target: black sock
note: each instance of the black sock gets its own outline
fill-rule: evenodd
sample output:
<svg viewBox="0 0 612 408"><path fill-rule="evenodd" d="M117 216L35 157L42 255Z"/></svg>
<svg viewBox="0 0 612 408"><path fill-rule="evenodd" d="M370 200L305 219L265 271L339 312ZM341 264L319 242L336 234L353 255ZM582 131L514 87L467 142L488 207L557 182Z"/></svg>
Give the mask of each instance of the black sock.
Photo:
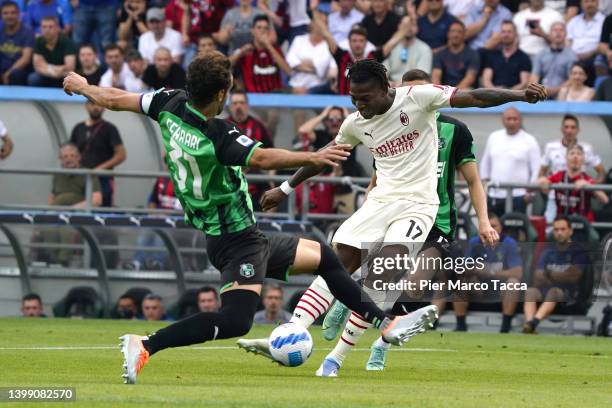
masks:
<svg viewBox="0 0 612 408"><path fill-rule="evenodd" d="M503 314L503 318L500 332L503 333L508 333L511 329L513 315L509 315Z"/></svg>
<svg viewBox="0 0 612 408"><path fill-rule="evenodd" d="M532 326L535 330L540 322L540 320L539 319L534 317L530 322L529 322L531 326Z"/></svg>
<svg viewBox="0 0 612 408"><path fill-rule="evenodd" d="M246 334L250 329L255 311L259 302L259 295L249 290L232 290L221 294L222 308L218 313L201 312L181 320L161 329L149 336L148 340L143 340L143 345L151 355L161 350L172 347L178 347L201 343L209 340L231 338Z"/></svg>
<svg viewBox="0 0 612 408"><path fill-rule="evenodd" d="M330 291L336 298L351 310L359 314L367 321L373 324L376 328L380 328L383 323L387 325L392 316L385 313L373 303L369 297L350 276L337 257L331 248L325 245L321 245L321 258L319 267L315 273L321 276L327 284Z"/></svg>
<svg viewBox="0 0 612 408"><path fill-rule="evenodd" d="M466 316L456 316L456 330L459 331L467 331L467 329Z"/></svg>

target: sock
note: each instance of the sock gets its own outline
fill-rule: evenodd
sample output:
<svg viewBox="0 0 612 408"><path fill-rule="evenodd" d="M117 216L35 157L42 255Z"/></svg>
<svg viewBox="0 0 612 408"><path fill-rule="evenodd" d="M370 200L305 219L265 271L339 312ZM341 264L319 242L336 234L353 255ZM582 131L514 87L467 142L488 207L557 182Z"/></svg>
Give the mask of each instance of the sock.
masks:
<svg viewBox="0 0 612 408"><path fill-rule="evenodd" d="M535 317L529 322L531 324L534 329L536 329L539 323L540 323L540 319L539 319Z"/></svg>
<svg viewBox="0 0 612 408"><path fill-rule="evenodd" d="M260 296L253 291L236 289L221 294L222 307L220 311L215 313L207 312L201 312L174 323L157 331L146 340L143 340L143 345L150 355L167 348L186 346L205 342L210 340L231 338L245 335L250 329Z"/></svg>
<svg viewBox="0 0 612 408"><path fill-rule="evenodd" d="M295 308L292 316L290 322L295 323L304 328L308 328L316 320L329 309L335 297L330 292L328 287L324 280L321 276L317 276L306 291L302 296Z"/></svg>
<svg viewBox="0 0 612 408"><path fill-rule="evenodd" d="M459 331L466 331L467 329L466 316L456 316L456 329Z"/></svg>
<svg viewBox="0 0 612 408"><path fill-rule="evenodd" d="M504 313L503 318L500 332L504 333L508 333L511 329L513 315L505 315Z"/></svg>
<svg viewBox="0 0 612 408"><path fill-rule="evenodd" d="M350 351L356 344L368 328L373 325L367 321L357 313L353 312L350 317L340 338L334 349L326 356L333 358L341 366L345 358Z"/></svg>
<svg viewBox="0 0 612 408"><path fill-rule="evenodd" d="M381 337L379 337L373 344L374 347L383 348L388 350L390 348L391 344L386 341Z"/></svg>
<svg viewBox="0 0 612 408"><path fill-rule="evenodd" d="M320 275L325 281L332 295L350 309L354 311L361 316L365 322L370 322L377 328L383 329L391 322L392 318L375 305L367 294L363 292L359 286L349 275L331 248L325 245L321 245L321 260L316 274Z"/></svg>

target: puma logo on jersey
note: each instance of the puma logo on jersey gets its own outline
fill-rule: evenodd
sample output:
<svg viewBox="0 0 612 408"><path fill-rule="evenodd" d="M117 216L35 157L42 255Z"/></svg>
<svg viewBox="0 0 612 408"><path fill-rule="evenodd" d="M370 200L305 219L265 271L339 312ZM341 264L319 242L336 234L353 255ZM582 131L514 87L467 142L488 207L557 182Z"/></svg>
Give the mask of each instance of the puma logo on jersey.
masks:
<svg viewBox="0 0 612 408"><path fill-rule="evenodd" d="M364 135L369 137L373 139L373 137L372 133L364 132Z"/></svg>

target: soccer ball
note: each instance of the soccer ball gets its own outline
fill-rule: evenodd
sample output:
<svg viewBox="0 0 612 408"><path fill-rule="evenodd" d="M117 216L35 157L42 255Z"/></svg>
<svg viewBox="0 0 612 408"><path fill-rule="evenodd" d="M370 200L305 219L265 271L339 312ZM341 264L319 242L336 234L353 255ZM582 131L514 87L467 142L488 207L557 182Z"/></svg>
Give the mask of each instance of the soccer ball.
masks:
<svg viewBox="0 0 612 408"><path fill-rule="evenodd" d="M313 341L311 336L306 329L294 323L286 323L275 328L272 332L269 338L269 350L273 358L278 362L283 365L291 367L299 366L305 362L311 354L313 346Z"/></svg>

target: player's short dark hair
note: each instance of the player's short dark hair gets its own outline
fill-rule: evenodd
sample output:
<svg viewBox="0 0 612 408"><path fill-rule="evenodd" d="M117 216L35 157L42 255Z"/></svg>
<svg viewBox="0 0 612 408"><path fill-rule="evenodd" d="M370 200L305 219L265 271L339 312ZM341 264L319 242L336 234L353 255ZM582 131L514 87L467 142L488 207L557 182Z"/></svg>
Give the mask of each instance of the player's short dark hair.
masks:
<svg viewBox="0 0 612 408"><path fill-rule="evenodd" d="M249 99L247 94L245 91L241 90L233 90L231 94L230 98L234 96L235 95L243 95L245 99L247 104L249 103Z"/></svg>
<svg viewBox="0 0 612 408"><path fill-rule="evenodd" d="M118 50L122 56L124 55L124 51L119 45L115 44L110 44L104 47L104 54L106 55L109 51Z"/></svg>
<svg viewBox="0 0 612 408"><path fill-rule="evenodd" d="M367 32L366 28L358 24L354 24L349 32L348 38L350 39L352 35L359 35L363 36L367 38Z"/></svg>
<svg viewBox="0 0 612 408"><path fill-rule="evenodd" d="M34 293L28 293L22 297L22 303L24 303L26 301L33 300L37 300L41 305L42 303L41 297L38 294Z"/></svg>
<svg viewBox="0 0 612 408"><path fill-rule="evenodd" d="M426 72L422 70L418 69L412 69L403 74L402 78L402 82L408 82L420 80L427 81L428 83L432 83L432 80L430 75Z"/></svg>
<svg viewBox="0 0 612 408"><path fill-rule="evenodd" d="M0 11L7 7L11 7L9 6L15 7L18 11L19 9L19 7L17 3L13 1L9 0L8 1L4 1L0 6Z"/></svg>
<svg viewBox="0 0 612 408"><path fill-rule="evenodd" d="M216 51L197 57L189 64L187 75L185 88L188 93L190 98L196 106L201 107L208 105L220 91L228 90L232 82L231 73L231 65L230 60L220 52Z"/></svg>
<svg viewBox="0 0 612 408"><path fill-rule="evenodd" d="M386 67L381 63L373 59L364 59L355 62L348 70L347 77L352 83L365 83L373 80L374 81L378 82L381 88L386 91L390 85L388 80Z"/></svg>
<svg viewBox="0 0 612 408"><path fill-rule="evenodd" d="M268 23L269 26L270 24L270 22L268 17L267 16L263 14L260 14L256 16L255 17L253 20L252 27L255 27L258 22L260 21L264 21Z"/></svg>
<svg viewBox="0 0 612 408"><path fill-rule="evenodd" d="M198 298L200 294L203 293L212 293L214 294L216 299L218 300L219 299L219 295L217 291L214 287L210 286L203 286L198 290L197 294Z"/></svg>
<svg viewBox="0 0 612 408"><path fill-rule="evenodd" d="M569 219L566 215L558 215L554 218L553 223L553 224L558 221L565 221L570 229L572 228L571 223Z"/></svg>
<svg viewBox="0 0 612 408"><path fill-rule="evenodd" d="M573 120L578 128L580 126L579 121L579 120L575 115L571 114L565 114L562 120L562 124L563 123L568 120Z"/></svg>
<svg viewBox="0 0 612 408"><path fill-rule="evenodd" d="M487 216L489 220L496 219L500 220L500 218L498 214L497 214L493 211L488 211Z"/></svg>

